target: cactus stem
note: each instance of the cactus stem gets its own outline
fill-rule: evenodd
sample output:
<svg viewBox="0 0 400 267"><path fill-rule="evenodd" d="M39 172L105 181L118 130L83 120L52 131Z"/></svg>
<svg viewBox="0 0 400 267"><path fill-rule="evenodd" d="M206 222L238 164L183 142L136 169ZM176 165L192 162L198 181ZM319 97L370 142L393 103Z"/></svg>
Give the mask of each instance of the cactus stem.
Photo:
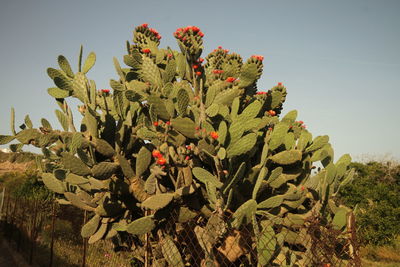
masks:
<svg viewBox="0 0 400 267"><path fill-rule="evenodd" d="M206 119L206 115L205 108L206 110L203 100L203 81L204 80L200 79L200 88L199 92L200 104L200 110L199 125L201 125L203 121L207 120Z"/></svg>
<svg viewBox="0 0 400 267"><path fill-rule="evenodd" d="M106 114L109 115L109 111L106 95L105 94L101 95L103 96L105 107Z"/></svg>
<svg viewBox="0 0 400 267"><path fill-rule="evenodd" d="M73 120L73 115L71 111L70 107L67 106L67 114L69 126L72 132L75 132L73 133L77 132L77 131L74 125Z"/></svg>
<svg viewBox="0 0 400 267"><path fill-rule="evenodd" d="M89 151L90 155L93 160L93 163L96 164L97 163L96 158L96 156L93 150L93 147L91 146L89 146Z"/></svg>
<svg viewBox="0 0 400 267"><path fill-rule="evenodd" d="M143 202L144 201L151 196L145 192L143 184L143 180L139 177L132 177L130 183L130 189L132 194L139 202Z"/></svg>

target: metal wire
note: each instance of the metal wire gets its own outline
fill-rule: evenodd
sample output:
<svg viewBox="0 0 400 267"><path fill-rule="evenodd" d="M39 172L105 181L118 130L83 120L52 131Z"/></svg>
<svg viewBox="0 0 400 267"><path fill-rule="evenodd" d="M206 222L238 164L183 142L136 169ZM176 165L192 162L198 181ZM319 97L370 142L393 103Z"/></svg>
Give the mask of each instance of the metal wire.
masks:
<svg viewBox="0 0 400 267"><path fill-rule="evenodd" d="M360 266L359 249L355 228L354 216L349 216L346 233L324 223L322 219L316 215L310 216L302 225L295 221L286 221L284 226L275 224L261 216L255 216L249 221L236 228L231 225L231 214L212 214L209 218L198 216L184 221L178 212L172 212L167 220L160 222L159 226L147 235L136 236L121 232L108 240L101 240L93 244L86 244L80 235L80 230L84 222L84 212L72 206L56 205L50 201L19 199L6 195L1 213L1 232L16 250L30 262L42 266L122 266L280 266Z"/></svg>

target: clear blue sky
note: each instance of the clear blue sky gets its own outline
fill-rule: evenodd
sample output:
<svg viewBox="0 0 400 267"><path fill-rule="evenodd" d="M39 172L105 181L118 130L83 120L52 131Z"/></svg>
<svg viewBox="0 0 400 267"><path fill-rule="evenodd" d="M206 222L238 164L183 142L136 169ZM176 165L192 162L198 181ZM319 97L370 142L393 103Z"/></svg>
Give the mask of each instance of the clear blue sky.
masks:
<svg viewBox="0 0 400 267"><path fill-rule="evenodd" d="M22 124L25 114L29 113L34 123L39 126L41 116L48 118L57 126L54 110L56 106L45 90L53 85L45 71L47 67L57 67L57 56L63 53L75 67L80 44L84 44L84 52L94 51L97 55L97 63L89 74L90 78L96 81L98 88L109 88L109 79L117 77L112 64L113 55L121 60L125 50L125 40L131 40L133 28L142 23L148 23L163 35L161 46L177 47L172 34L176 28L189 25L197 25L205 34L204 41L206 54L220 45L245 57L255 54L264 55L264 74L259 83L259 89L268 89L278 82L282 82L287 86L288 96L284 113L296 108L299 112L299 119L304 121L314 136L328 133L336 153L336 157L349 152L355 159L363 154L382 155L390 152L394 158L400 159L400 105L400 0L367 1L355 0L308 0L210 1L168 0L126 1L74 0L62 1L1 0L0 5L0 134L9 134L10 107L14 106L17 113L17 123Z"/></svg>

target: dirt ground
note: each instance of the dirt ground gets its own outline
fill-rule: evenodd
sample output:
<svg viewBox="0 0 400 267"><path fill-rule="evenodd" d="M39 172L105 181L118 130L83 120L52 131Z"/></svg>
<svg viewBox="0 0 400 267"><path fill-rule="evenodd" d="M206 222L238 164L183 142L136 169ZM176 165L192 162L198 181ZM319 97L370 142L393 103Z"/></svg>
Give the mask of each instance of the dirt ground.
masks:
<svg viewBox="0 0 400 267"><path fill-rule="evenodd" d="M3 236L0 236L0 267L27 267L29 266L22 257L22 256L13 251L12 249Z"/></svg>
<svg viewBox="0 0 400 267"><path fill-rule="evenodd" d="M32 164L31 162L21 163L13 163L6 161L8 162L4 162L0 163L0 174L10 172L21 172L25 171L28 167L28 166Z"/></svg>

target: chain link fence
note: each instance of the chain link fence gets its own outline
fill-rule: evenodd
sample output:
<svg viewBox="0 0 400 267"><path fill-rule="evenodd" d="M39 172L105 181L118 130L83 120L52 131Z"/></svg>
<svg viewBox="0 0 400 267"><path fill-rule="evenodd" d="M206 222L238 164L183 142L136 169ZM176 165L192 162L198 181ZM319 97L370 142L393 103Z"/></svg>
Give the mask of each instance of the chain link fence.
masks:
<svg viewBox="0 0 400 267"><path fill-rule="evenodd" d="M275 266L319 266L323 267L334 266L360 266L354 216L348 216L347 232L343 232L327 225L316 215L309 216L305 222L292 221L284 223L289 227L280 227L256 216L250 221L237 229L230 226L231 214L212 214L208 219L198 216L188 220L182 217L182 213L172 212L168 220L160 221L160 227L147 234L136 236L123 232L104 240L91 244L81 237L80 229L90 215L72 206L59 205L52 201L42 201L31 199L18 199L5 194L2 207L0 230L15 250L24 256L29 263L35 266L122 266Z"/></svg>

